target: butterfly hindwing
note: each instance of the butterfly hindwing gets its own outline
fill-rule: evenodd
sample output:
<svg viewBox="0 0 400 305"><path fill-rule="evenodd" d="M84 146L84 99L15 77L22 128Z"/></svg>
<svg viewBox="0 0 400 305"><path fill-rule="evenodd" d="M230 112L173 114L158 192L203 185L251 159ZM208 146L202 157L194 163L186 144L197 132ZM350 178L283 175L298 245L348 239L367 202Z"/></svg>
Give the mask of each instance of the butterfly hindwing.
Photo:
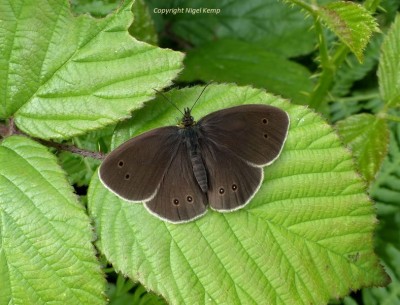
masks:
<svg viewBox="0 0 400 305"><path fill-rule="evenodd" d="M185 144L181 143L173 159L162 180L155 196L149 201L145 203L146 207L154 214L163 219L176 223L189 221L197 218L207 212L207 199L206 194L202 192L193 174L193 168Z"/></svg>
<svg viewBox="0 0 400 305"><path fill-rule="evenodd" d="M247 204L257 191L261 184L263 179L263 173L262 168L257 167L246 162L237 156L231 151L208 140L204 139L201 146L203 159L208 170L209 182L208 196L210 208L221 212L228 211L232 211L243 207Z"/></svg>
<svg viewBox="0 0 400 305"><path fill-rule="evenodd" d="M174 126L168 127L158 128L142 134L126 142L109 154L103 162L100 168L99 175L101 180L110 190L126 200L133 201L145 201L153 197L166 171L169 167L173 158L176 154L180 143L179 128Z"/></svg>
<svg viewBox="0 0 400 305"><path fill-rule="evenodd" d="M198 123L204 137L223 147L227 148L243 160L259 166L264 166L273 162L279 155L285 141L289 125L289 118L286 112L276 107L265 105L242 105L217 111L210 114L201 119Z"/></svg>

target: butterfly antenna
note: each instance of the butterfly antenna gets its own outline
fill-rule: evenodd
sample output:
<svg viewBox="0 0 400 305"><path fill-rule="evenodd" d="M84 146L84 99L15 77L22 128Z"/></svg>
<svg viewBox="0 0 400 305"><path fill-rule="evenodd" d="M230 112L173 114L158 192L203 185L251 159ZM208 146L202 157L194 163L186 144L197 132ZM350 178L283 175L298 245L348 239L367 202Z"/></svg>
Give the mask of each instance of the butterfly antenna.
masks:
<svg viewBox="0 0 400 305"><path fill-rule="evenodd" d="M162 92L155 89L152 89L162 96L172 105L183 115L185 114L171 101L171 100L167 98L167 96L162 93Z"/></svg>
<svg viewBox="0 0 400 305"><path fill-rule="evenodd" d="M190 110L191 111L195 105L202 95L203 93L206 89L212 82L211 80L210 82L206 84L206 85L201 92L199 96L193 105Z"/></svg>

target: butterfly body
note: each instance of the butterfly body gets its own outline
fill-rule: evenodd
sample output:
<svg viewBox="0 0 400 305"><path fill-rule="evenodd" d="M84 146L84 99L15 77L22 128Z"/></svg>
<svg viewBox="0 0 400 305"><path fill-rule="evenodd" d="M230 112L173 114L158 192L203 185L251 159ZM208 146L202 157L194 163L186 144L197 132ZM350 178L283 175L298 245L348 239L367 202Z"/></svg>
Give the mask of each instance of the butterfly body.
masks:
<svg viewBox="0 0 400 305"><path fill-rule="evenodd" d="M199 141L199 128L194 123L194 125L183 127L182 132L184 142L186 146L187 152L191 162L193 170L194 175L198 184L203 192L206 193L208 189L208 182L206 170L202 157L201 152Z"/></svg>
<svg viewBox="0 0 400 305"><path fill-rule="evenodd" d="M289 125L289 118L286 112L276 107L264 105L243 105L216 111L195 122L189 109L185 109L184 115L179 125L158 128L142 134L126 142L108 155L101 166L99 176L104 185L117 195L129 201L144 202L147 209L158 217L173 223L185 222L198 218L207 212L207 204L215 211L226 212L236 210L245 206L259 189L263 179L263 167L273 162L279 155L285 142Z"/></svg>

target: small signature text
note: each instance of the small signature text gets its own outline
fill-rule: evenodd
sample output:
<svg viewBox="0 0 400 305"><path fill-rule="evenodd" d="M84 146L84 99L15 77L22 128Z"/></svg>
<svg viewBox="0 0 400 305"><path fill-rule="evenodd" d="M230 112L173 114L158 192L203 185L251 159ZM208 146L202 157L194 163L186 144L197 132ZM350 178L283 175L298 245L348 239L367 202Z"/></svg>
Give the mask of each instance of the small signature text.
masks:
<svg viewBox="0 0 400 305"><path fill-rule="evenodd" d="M153 9L153 13L158 14L174 14L172 15L181 14L190 14L194 15L199 14L219 14L221 10L220 9L212 8L191 8L188 7L184 8L155 8Z"/></svg>

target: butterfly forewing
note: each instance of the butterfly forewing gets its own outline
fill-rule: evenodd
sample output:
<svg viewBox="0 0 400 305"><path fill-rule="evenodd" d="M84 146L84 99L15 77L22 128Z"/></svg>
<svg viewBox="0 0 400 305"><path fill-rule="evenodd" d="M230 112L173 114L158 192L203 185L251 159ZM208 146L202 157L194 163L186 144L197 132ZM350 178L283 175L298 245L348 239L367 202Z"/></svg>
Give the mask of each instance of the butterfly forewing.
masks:
<svg viewBox="0 0 400 305"><path fill-rule="evenodd" d="M177 152L163 178L156 195L149 201L145 203L150 212L164 219L175 223L188 221L199 217L207 211L207 199L206 194L202 192L197 182L193 172L193 168L185 144L181 142Z"/></svg>
<svg viewBox="0 0 400 305"><path fill-rule="evenodd" d="M100 168L99 175L101 180L110 190L126 200L135 201L143 201L148 200L154 196L159 185L166 171L170 166L172 160L176 154L180 143L179 128L171 126L156 129L142 134L126 142L109 154L103 162Z"/></svg>
<svg viewBox="0 0 400 305"><path fill-rule="evenodd" d="M258 166L264 166L269 164L275 160L279 155L285 141L289 125L289 118L286 112L276 107L265 105L242 105L214 112L206 116L198 122L203 137L207 138L215 143L228 149L245 161L252 163Z"/></svg>

